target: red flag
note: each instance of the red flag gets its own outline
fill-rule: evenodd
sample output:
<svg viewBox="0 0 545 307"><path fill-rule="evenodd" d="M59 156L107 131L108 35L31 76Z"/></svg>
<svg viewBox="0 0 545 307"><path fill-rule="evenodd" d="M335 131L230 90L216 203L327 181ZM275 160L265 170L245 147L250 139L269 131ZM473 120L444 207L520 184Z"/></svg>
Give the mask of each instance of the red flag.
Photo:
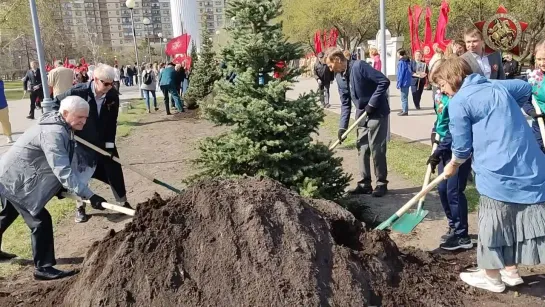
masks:
<svg viewBox="0 0 545 307"><path fill-rule="evenodd" d="M85 66L87 64L85 59L83 56L80 60L80 64L83 66Z"/></svg>
<svg viewBox="0 0 545 307"><path fill-rule="evenodd" d="M421 43L419 37L419 22L422 11L422 10L418 5L414 5L412 10L411 12L411 8L409 5L408 12L409 24L411 44L411 48L413 55L416 51L421 49Z"/></svg>
<svg viewBox="0 0 545 307"><path fill-rule="evenodd" d="M447 1L443 0L441 4L440 11L437 23L434 42L436 44L443 50L445 50L450 41L446 39L446 30L448 23L448 17L450 10L449 5Z"/></svg>
<svg viewBox="0 0 545 307"><path fill-rule="evenodd" d="M316 54L322 52L322 44L321 40L320 31L318 31L320 30L316 31L314 39L314 45Z"/></svg>
<svg viewBox="0 0 545 307"><path fill-rule="evenodd" d="M434 54L432 36L431 20L432 12L430 7L426 7L425 24L425 34L423 48L423 54L425 62L427 63L430 61Z"/></svg>
<svg viewBox="0 0 545 307"><path fill-rule="evenodd" d="M167 55L174 56L177 54L182 54L187 53L187 52L189 45L191 36L190 35L186 33L174 38L168 42L166 48L165 52Z"/></svg>
<svg viewBox="0 0 545 307"><path fill-rule="evenodd" d="M335 28L334 28L330 30L330 37L329 41L330 43L330 47L336 47L337 45L338 34L338 30Z"/></svg>
<svg viewBox="0 0 545 307"><path fill-rule="evenodd" d="M322 44L323 42L323 47L324 51L328 48L329 44L328 39L327 30L324 30L323 33L323 39Z"/></svg>
<svg viewBox="0 0 545 307"><path fill-rule="evenodd" d="M67 57L66 56L64 63L64 67L69 67L69 61Z"/></svg>

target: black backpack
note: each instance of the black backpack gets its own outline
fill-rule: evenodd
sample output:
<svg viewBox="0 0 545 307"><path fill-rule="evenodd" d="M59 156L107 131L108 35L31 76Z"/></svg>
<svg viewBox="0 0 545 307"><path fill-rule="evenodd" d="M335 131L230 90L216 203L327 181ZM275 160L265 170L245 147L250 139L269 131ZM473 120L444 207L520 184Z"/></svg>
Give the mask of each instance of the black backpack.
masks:
<svg viewBox="0 0 545 307"><path fill-rule="evenodd" d="M146 72L144 75L144 81L143 81L145 85L149 85L151 84L153 80L152 81L152 77L151 73Z"/></svg>

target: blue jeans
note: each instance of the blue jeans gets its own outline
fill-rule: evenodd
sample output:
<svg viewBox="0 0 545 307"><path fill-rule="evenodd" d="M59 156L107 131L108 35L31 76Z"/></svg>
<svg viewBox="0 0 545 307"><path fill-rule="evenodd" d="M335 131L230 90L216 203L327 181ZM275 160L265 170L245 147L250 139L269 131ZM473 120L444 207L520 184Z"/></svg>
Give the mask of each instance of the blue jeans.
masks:
<svg viewBox="0 0 545 307"><path fill-rule="evenodd" d="M456 237L468 237L468 204L467 199L464 193L469 175L471 171L471 158L461 165L455 175L440 183L438 187L439 196L448 221L449 227L455 230ZM438 164L438 171L440 175L443 172L444 166L449 163L451 154L447 155L443 155L442 163Z"/></svg>
<svg viewBox="0 0 545 307"><path fill-rule="evenodd" d="M143 90L144 95L147 109L150 110L151 110L150 103L150 92L152 97L153 95L154 108L157 108L157 104L156 93L155 91L145 90Z"/></svg>
<svg viewBox="0 0 545 307"><path fill-rule="evenodd" d="M410 87L402 87L400 88L401 94L402 113L408 113L408 103Z"/></svg>

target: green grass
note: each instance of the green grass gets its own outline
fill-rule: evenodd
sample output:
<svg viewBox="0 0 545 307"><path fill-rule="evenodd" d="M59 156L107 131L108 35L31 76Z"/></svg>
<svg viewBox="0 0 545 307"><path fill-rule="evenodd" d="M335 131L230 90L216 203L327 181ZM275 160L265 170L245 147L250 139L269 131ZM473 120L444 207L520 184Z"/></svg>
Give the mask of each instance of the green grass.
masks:
<svg viewBox="0 0 545 307"><path fill-rule="evenodd" d="M6 98L8 102L16 100L21 100L23 97L23 90L19 90L15 91L4 91ZM29 96L28 92L24 98L25 100L29 100Z"/></svg>
<svg viewBox="0 0 545 307"><path fill-rule="evenodd" d="M9 227L3 236L2 245L2 250L16 254L23 259L32 259L32 252L30 242L30 232L28 227L20 217ZM142 117L145 113L145 103L139 99L133 101L133 108L126 114L119 114L117 132L117 137L126 137L134 126ZM68 217L72 217L75 209L75 202L70 200L53 198L46 206L52 217L54 228L59 222ZM0 263L0 278L8 276L17 271L22 266L17 262L12 263Z"/></svg>
<svg viewBox="0 0 545 307"><path fill-rule="evenodd" d="M4 88L7 89L23 89L23 82L21 81L5 81L4 84Z"/></svg>
<svg viewBox="0 0 545 307"><path fill-rule="evenodd" d="M426 163L431 151L431 147L419 142L410 142L410 140L392 134L391 140L388 144L387 157L389 171L394 172L416 186L421 186L426 172ZM339 119L339 115L326 110L326 117L323 125L331 135L337 136ZM465 193L468 199L469 211L472 212L477 209L479 195L473 184L468 183ZM356 133L352 132L344 142L337 148L350 149L356 149Z"/></svg>

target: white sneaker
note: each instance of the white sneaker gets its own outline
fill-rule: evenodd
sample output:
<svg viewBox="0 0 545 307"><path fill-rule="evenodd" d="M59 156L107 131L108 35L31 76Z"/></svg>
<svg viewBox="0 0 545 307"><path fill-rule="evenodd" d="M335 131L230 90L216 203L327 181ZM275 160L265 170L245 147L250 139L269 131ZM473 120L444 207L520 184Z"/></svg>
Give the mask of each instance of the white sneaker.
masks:
<svg viewBox="0 0 545 307"><path fill-rule="evenodd" d="M7 139L7 144L10 144L14 142L11 136L8 136Z"/></svg>
<svg viewBox="0 0 545 307"><path fill-rule="evenodd" d="M513 287L524 283L523 279L522 279L518 273L518 270L514 271L510 271L503 269L500 270L501 280L507 285Z"/></svg>
<svg viewBox="0 0 545 307"><path fill-rule="evenodd" d="M500 278L496 279L491 278L486 275L485 270L480 270L476 272L459 273L461 280L471 286L487 290L493 292L500 293L505 290L505 285Z"/></svg>

